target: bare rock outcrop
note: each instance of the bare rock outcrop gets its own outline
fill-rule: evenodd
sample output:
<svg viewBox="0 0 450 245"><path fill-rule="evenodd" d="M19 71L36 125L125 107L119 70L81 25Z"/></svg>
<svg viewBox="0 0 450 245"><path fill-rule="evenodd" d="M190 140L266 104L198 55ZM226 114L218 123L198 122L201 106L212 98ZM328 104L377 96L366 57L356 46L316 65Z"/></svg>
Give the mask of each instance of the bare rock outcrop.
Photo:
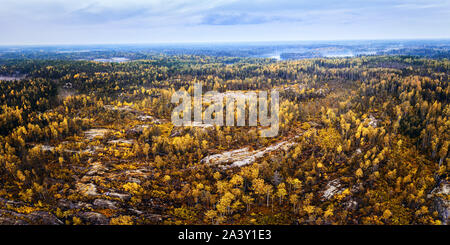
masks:
<svg viewBox="0 0 450 245"><path fill-rule="evenodd" d="M439 186L432 190L431 195L434 201L434 206L438 213L442 223L443 224L445 225L450 224L450 183L446 181L443 181Z"/></svg>

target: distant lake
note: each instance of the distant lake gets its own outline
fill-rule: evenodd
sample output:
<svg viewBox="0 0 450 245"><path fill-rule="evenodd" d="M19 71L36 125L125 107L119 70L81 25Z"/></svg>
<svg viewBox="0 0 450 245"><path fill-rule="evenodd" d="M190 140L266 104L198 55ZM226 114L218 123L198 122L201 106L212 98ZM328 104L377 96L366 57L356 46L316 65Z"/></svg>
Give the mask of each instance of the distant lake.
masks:
<svg viewBox="0 0 450 245"><path fill-rule="evenodd" d="M56 51L56 53L66 54L75 53L84 53L92 51L90 50L58 50L60 51Z"/></svg>
<svg viewBox="0 0 450 245"><path fill-rule="evenodd" d="M107 59L103 58L95 59L92 61L101 62L118 62L118 63L122 62L126 62L130 60L130 59L123 57L114 57L110 58L105 58Z"/></svg>
<svg viewBox="0 0 450 245"><path fill-rule="evenodd" d="M12 81L24 79L26 76L27 75L12 76L0 75L0 80L5 81Z"/></svg>

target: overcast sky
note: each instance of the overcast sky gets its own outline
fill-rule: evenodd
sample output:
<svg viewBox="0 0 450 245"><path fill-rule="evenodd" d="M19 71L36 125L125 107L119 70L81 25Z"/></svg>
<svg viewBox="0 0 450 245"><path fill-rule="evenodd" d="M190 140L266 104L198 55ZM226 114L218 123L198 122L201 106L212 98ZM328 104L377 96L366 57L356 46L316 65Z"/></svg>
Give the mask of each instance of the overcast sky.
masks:
<svg viewBox="0 0 450 245"><path fill-rule="evenodd" d="M450 38L450 0L342 0L338 1L324 0L250 0L244 1L222 0L129 0L125 1L115 0L0 0L0 44L91 44L202 42L261 41L328 40L385 39Z"/></svg>

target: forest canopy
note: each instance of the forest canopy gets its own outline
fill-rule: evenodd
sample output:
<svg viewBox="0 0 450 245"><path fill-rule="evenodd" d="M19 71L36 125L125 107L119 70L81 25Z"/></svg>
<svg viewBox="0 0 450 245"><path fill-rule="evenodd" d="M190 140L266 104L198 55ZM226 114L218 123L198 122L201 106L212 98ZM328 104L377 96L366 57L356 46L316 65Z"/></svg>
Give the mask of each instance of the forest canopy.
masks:
<svg viewBox="0 0 450 245"><path fill-rule="evenodd" d="M9 224L313 224L447 224L449 203L449 143L450 115L449 92L450 60L407 56L363 56L351 58L320 58L280 61L274 59L196 55L143 54L134 52L130 61L112 62L51 58L35 59L4 56L0 63L0 75L15 79L0 79L0 223ZM255 127L174 127L170 119L175 104L171 103L171 95L180 88L191 93L194 83L201 83L205 91L258 91L275 89L280 92L280 131L276 138L259 138Z"/></svg>

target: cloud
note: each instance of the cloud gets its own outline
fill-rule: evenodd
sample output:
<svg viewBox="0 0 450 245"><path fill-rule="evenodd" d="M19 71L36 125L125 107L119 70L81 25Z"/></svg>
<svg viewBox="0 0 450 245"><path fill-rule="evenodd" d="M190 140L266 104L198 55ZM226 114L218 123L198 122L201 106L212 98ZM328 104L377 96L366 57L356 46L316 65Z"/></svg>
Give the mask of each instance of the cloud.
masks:
<svg viewBox="0 0 450 245"><path fill-rule="evenodd" d="M202 21L201 24L212 25L230 25L251 24L259 24L267 22L268 20L267 18L258 16L250 16L247 14L239 13L237 14L211 14L204 16Z"/></svg>
<svg viewBox="0 0 450 245"><path fill-rule="evenodd" d="M405 9L419 9L417 10L432 8L440 8L444 6L441 4L417 4L413 3L415 4L403 4L395 5L396 8Z"/></svg>
<svg viewBox="0 0 450 245"><path fill-rule="evenodd" d="M119 9L115 8L107 7L98 8L96 4L91 5L75 10L67 14L67 20L69 20L64 23L77 24L77 23L98 24L116 21L122 21L128 19L143 17L148 13L148 9L144 8L136 7L126 7Z"/></svg>
<svg viewBox="0 0 450 245"><path fill-rule="evenodd" d="M297 18L284 17L278 16L270 16L252 15L244 13L237 13L227 14L217 13L215 14L209 14L204 16L200 24L209 25L241 25L258 24L262 24L270 22L289 21L294 22L301 21L301 19Z"/></svg>

